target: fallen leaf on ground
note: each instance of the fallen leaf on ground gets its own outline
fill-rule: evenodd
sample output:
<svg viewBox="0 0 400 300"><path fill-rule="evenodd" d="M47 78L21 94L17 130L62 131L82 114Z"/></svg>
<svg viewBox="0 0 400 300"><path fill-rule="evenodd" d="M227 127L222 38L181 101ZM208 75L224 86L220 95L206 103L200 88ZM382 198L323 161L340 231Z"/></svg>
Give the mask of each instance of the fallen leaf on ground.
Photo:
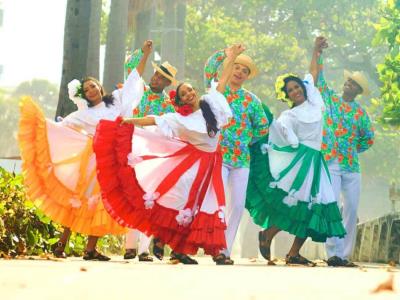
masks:
<svg viewBox="0 0 400 300"><path fill-rule="evenodd" d="M395 267L396 266L396 262L393 260L392 260L388 262L388 265L392 267Z"/></svg>
<svg viewBox="0 0 400 300"><path fill-rule="evenodd" d="M84 267L82 267L81 266L80 271L85 272L87 272L87 269Z"/></svg>
<svg viewBox="0 0 400 300"><path fill-rule="evenodd" d="M370 292L373 293L378 293L384 291L389 291L393 292L394 290L393 286L394 278L393 274L391 274L387 280L378 285L375 289Z"/></svg>

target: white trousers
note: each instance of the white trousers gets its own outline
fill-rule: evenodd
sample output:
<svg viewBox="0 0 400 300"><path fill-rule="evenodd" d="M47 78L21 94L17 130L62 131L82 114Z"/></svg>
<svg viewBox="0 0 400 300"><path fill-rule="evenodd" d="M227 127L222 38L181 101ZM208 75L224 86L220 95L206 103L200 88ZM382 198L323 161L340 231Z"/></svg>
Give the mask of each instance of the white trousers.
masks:
<svg viewBox="0 0 400 300"><path fill-rule="evenodd" d="M343 220L343 224L347 233L344 238L336 238L336 237L327 239L326 248L328 258L333 256L337 256L343 259L348 259L351 257L355 242L356 234L356 228L358 216L357 212L359 203L361 188L361 177L360 173L350 172L341 170L338 161L336 160L329 164L328 165L336 200L341 210Z"/></svg>
<svg viewBox="0 0 400 300"><path fill-rule="evenodd" d="M149 253L149 246L151 242L151 237L146 236L146 235L139 231L135 229L129 229L125 236L125 249L138 249L138 253L139 255L143 253Z"/></svg>
<svg viewBox="0 0 400 300"><path fill-rule="evenodd" d="M225 191L226 201L226 216L227 228L225 232L225 236L227 245L227 249L226 249L221 252L227 256L230 256L232 248L245 207L246 192L247 188L249 173L249 168L235 168L224 164L222 168L222 174Z"/></svg>

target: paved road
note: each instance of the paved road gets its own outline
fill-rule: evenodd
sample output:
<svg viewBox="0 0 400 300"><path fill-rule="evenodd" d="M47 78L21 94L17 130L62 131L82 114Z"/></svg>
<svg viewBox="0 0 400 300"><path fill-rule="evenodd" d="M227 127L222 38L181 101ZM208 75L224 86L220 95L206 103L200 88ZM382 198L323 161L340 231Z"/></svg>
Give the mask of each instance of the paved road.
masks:
<svg viewBox="0 0 400 300"><path fill-rule="evenodd" d="M180 265L173 265L166 262L140 263L136 260L128 262L114 256L111 262L87 262L77 258L56 261L43 259L27 260L0 260L0 300L24 299L59 300L94 299L98 300L131 299L188 299L193 300L198 299L239 300L278 299L336 299L400 299L400 269L381 265L365 265L361 268L332 268L324 266L311 267L266 266L263 261L251 261L237 258L235 266L215 266L210 258L198 258L200 264L196 266ZM394 276L394 292L371 293L379 284L388 280L390 276Z"/></svg>

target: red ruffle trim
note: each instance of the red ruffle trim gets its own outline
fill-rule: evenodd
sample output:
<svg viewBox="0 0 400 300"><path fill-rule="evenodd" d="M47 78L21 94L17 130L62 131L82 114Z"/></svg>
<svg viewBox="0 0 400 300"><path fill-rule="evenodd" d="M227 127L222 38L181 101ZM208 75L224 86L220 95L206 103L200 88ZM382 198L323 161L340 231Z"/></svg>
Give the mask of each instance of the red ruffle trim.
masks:
<svg viewBox="0 0 400 300"><path fill-rule="evenodd" d="M97 128L94 140L94 150L96 154L97 166L97 176L101 187L104 206L112 217L123 226L137 229L149 235L153 235L179 253L190 254L196 254L199 248L203 248L206 254L216 256L221 250L226 248L225 235L226 224L222 222L217 213L211 214L200 212L195 216L193 222L187 227L180 226L175 218L180 213L176 210L164 207L156 203L152 209L145 209L143 197L145 193L136 179L135 170L128 165L127 157L131 150L131 138L134 131L134 126L130 124L120 125L119 120L113 121L101 120Z"/></svg>

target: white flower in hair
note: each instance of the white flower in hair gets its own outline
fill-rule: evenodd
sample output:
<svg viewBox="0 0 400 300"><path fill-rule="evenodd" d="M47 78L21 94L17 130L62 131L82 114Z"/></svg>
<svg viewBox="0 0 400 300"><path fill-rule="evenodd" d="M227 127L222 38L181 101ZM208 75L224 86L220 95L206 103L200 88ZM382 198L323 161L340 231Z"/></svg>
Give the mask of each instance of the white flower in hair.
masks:
<svg viewBox="0 0 400 300"><path fill-rule="evenodd" d="M72 81L68 83L68 94L70 99L77 105L79 111L80 110L87 109L88 107L87 102L86 100L82 98L83 94L82 85L80 81L76 79L73 79Z"/></svg>

